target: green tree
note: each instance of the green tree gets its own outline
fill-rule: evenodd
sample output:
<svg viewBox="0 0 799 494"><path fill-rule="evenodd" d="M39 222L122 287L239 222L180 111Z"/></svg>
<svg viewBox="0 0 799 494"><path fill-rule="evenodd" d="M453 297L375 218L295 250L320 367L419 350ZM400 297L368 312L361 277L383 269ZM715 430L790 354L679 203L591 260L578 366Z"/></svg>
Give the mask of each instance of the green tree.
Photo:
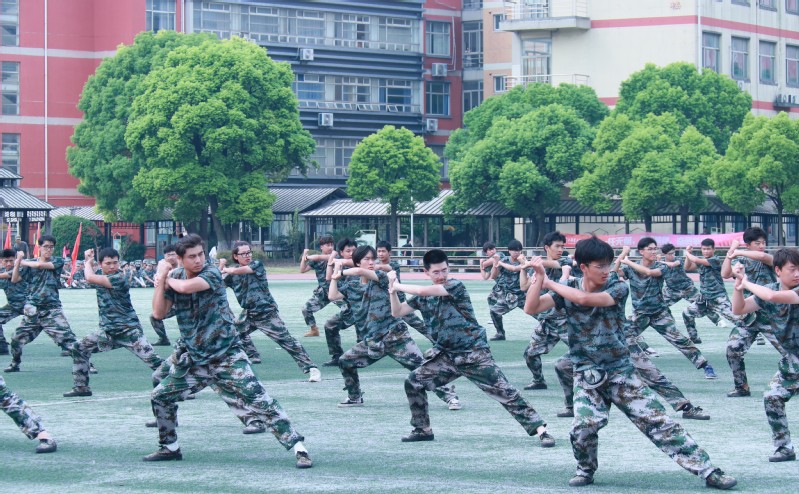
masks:
<svg viewBox="0 0 799 494"><path fill-rule="evenodd" d="M439 193L440 171L440 162L434 152L425 146L423 138L404 128L398 129L390 125L369 136L359 143L353 152L349 168L350 177L347 182L348 194L357 201L379 198L389 206L391 215L390 242L395 244L395 232L399 236L397 216L400 211L407 212L414 212L414 201L425 201L433 199Z"/></svg>
<svg viewBox="0 0 799 494"><path fill-rule="evenodd" d="M790 119L786 113L780 113L775 118L747 116L742 127L731 139L725 156L717 162L711 173L710 184L724 202L743 214L748 215L760 204L767 200L774 204L778 217L777 225L779 245L784 245L783 224L783 214L785 210L796 211L799 207L799 121Z"/></svg>
<svg viewBox="0 0 799 494"><path fill-rule="evenodd" d="M63 245L69 245L73 251L76 247L74 244L80 226L82 223L81 243L77 246L79 259L83 259L83 253L89 249L98 249L104 247L104 238L103 234L93 221L80 218L76 216L59 216L52 220L51 228L52 234L56 239L57 243L55 255L60 256Z"/></svg>
<svg viewBox="0 0 799 494"><path fill-rule="evenodd" d="M448 198L444 208L448 213L463 212L488 200L497 200L520 216L533 219L533 230L529 236L534 244L543 232L544 211L549 207L555 207L559 204L560 192L564 184L582 173L581 160L594 137L594 129L573 109L556 103L537 109L513 120L503 117L495 120L483 139L479 140L462 154L459 160L450 163L450 180L456 193Z"/></svg>
<svg viewBox="0 0 799 494"><path fill-rule="evenodd" d="M640 121L650 114L658 115L669 113L674 115L683 129L692 124L701 134L710 137L719 153L724 153L731 136L742 124L745 116L751 111L752 99L749 94L740 90L734 80L705 68L700 74L694 65L686 62L677 62L663 67L658 67L653 64L647 64L644 69L633 74L621 84L615 112L627 115L635 120Z"/></svg>

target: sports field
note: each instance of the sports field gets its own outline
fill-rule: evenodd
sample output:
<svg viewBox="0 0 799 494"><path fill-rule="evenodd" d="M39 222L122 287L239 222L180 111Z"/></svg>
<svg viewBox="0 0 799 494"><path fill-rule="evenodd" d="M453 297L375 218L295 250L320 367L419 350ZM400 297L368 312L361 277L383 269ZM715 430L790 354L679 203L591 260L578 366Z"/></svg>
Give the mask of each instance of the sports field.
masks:
<svg viewBox="0 0 799 494"><path fill-rule="evenodd" d="M21 373L5 374L7 384L34 407L59 442L57 454L35 455L35 443L26 439L8 418L0 418L0 493L183 492L367 492L371 493L460 492L564 492L576 466L568 439L571 420L554 416L562 407L562 394L552 364L564 351L562 344L543 359L549 390L522 392L547 421L558 446L545 450L518 425L504 409L463 378L455 382L464 409L453 412L430 393L430 414L436 440L428 443L400 443L400 437L410 431L410 415L402 384L408 372L389 358L360 372L366 407L342 410L335 405L346 397L338 369L322 368L323 382L309 384L289 356L259 332L252 336L265 362L253 367L271 395L278 399L305 439L315 467L309 470L295 470L293 455L283 449L271 434L241 435L242 425L209 388L180 406L178 432L184 461L145 464L140 457L157 450L157 431L143 426L151 417L149 368L123 349L95 355L92 360L101 373L91 376L92 398L67 399L60 396L72 386L71 359L60 357L57 346L44 334L25 348ZM724 354L728 329L715 327L706 318L696 321L705 344L699 345L720 377L711 382L651 328L645 332L648 343L662 355L654 362L679 386L687 397L713 417L709 422L679 420L708 453L715 464L738 479L738 492L789 493L798 492L799 462L768 463L773 448L760 394L776 369L776 352L769 346L754 346L746 360L753 397L730 399L724 395L734 387ZM608 426L600 432L600 466L593 485L578 492L678 493L704 491L704 482L681 469L637 431L622 414L613 409ZM314 281L273 280L271 286L285 322L319 365L328 358L324 338L302 338L306 329L299 309L315 287ZM521 388L530 378L522 356L530 337L532 320L519 309L504 317L508 341L492 342L493 355L512 383ZM67 317L79 338L96 329L98 318L93 290L62 290L61 295ZM490 282L466 281L478 316L492 336L486 300ZM147 320L152 289L130 291L149 340L156 340ZM792 430L799 433L799 407L789 402L787 409ZM320 325L336 310L331 305L316 315ZM177 337L176 323L169 319L166 326L172 340ZM354 344L354 330L343 332L345 346ZM681 330L683 301L673 308ZM8 338L19 323L18 318L5 326ZM423 351L430 344L415 334ZM170 348L156 347L163 358ZM239 308L230 291L231 307ZM11 358L0 357L3 368Z"/></svg>

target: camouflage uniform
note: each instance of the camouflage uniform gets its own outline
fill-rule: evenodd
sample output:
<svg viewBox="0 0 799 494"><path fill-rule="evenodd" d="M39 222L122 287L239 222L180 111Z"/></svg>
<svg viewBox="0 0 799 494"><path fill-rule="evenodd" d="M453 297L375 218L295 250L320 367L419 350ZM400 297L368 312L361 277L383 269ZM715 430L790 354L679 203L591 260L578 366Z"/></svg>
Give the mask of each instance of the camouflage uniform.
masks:
<svg viewBox="0 0 799 494"><path fill-rule="evenodd" d="M73 378L75 388L89 387L89 377L90 359L92 353L109 351L118 348L125 348L141 360L154 371L160 367L163 361L157 354L145 337L139 320L130 300L130 286L126 276L121 272L106 277L113 288L95 285L100 319L100 331L89 334L73 345L71 352L73 360Z"/></svg>
<svg viewBox="0 0 799 494"><path fill-rule="evenodd" d="M430 331L430 328L422 318L412 313L402 318L407 325L413 328L432 342L434 339ZM388 263L396 275L397 282L401 282L401 275L399 262L393 260ZM399 291L397 292L400 302L405 302L406 298L406 293Z"/></svg>
<svg viewBox="0 0 799 494"><path fill-rule="evenodd" d="M490 308L490 316L496 331L497 336L505 337L505 332L502 316L517 308L523 307L525 302L525 293L520 289L519 272L511 271L501 266L498 266L498 275L496 279L496 283L493 289L493 296L496 301ZM502 260L504 263L516 266L520 264L518 261L512 261L510 256Z"/></svg>
<svg viewBox="0 0 799 494"><path fill-rule="evenodd" d="M22 316L27 292L27 284L23 279L16 283L12 283L10 279L0 279L0 286L5 292L7 304L0 309L0 354L8 354L8 345L3 333L3 325L18 316Z"/></svg>
<svg viewBox="0 0 799 494"><path fill-rule="evenodd" d="M745 367L744 356L754 342L761 334L773 344L778 347L771 329L771 322L764 311L758 311L752 321L748 325L742 320L733 327L727 343L726 354L727 360L733 374L733 378L736 390L748 391L749 387ZM744 265L748 280L753 283L764 286L773 286L776 281L776 276L772 267L759 261L743 257L733 260L733 265L740 263ZM752 294L745 290L743 295L747 297Z"/></svg>
<svg viewBox="0 0 799 494"><path fill-rule="evenodd" d="M45 430L42 424L40 417L29 407L25 401L7 387L3 377L0 375L0 406L5 413L11 418L25 435L30 439L35 439L38 435Z"/></svg>
<svg viewBox="0 0 799 494"><path fill-rule="evenodd" d="M544 379L541 360L541 355L549 353L560 340L568 345L565 325L566 317L563 312L552 309L537 315L539 326L535 328L532 334L530 343L524 353L526 363L533 376L533 382L544 383ZM557 281L562 277L562 267L571 265L571 260L567 257L561 257L558 261L560 268L546 268L547 278ZM571 367L571 362L568 357L568 351L556 363L556 369L559 363ZM567 396L571 395L571 388L569 384ZM533 276L532 272L528 272L528 276ZM571 406L567 398L567 406ZM549 292L543 291L542 295Z"/></svg>
<svg viewBox="0 0 799 494"><path fill-rule="evenodd" d="M363 322L365 329L362 340L340 357L339 364L349 399L354 401L362 397L357 369L367 367L388 355L405 368L412 371L421 365L424 359L421 351L408 332L407 328L402 320L391 316L391 308L388 290L388 277L384 271L376 270L378 281L370 281L364 285L362 301L353 305L355 321ZM442 401L447 402L458 398L452 386L442 386L436 389L436 393Z"/></svg>
<svg viewBox="0 0 799 494"><path fill-rule="evenodd" d="M60 284L60 273L65 263L64 259L60 257L52 257L49 262L54 266L54 270L20 267L20 276L27 284L28 288L23 317L20 325L15 332L11 342L12 364L21 364L22 349L26 344L33 340L43 331L51 337L62 350L69 351L76 339L63 312L58 292Z"/></svg>
<svg viewBox="0 0 799 494"><path fill-rule="evenodd" d="M721 274L721 261L717 255L706 259L711 266L697 265L700 278L700 297L683 310L682 316L689 335L693 339L698 338L695 322L695 318L706 316L710 317L709 314L714 313L718 316L722 316L735 325L740 319L732 314L731 306Z"/></svg>
<svg viewBox="0 0 799 494"><path fill-rule="evenodd" d="M659 277L641 274L628 265L622 265L621 268L625 278L629 281L633 307L632 322L637 325L639 334L651 326L686 357L690 360L697 369L707 366L707 361L700 351L690 340L677 330L674 319L663 297L664 276L671 268L662 262L655 262L649 269L660 270L663 275Z"/></svg>
<svg viewBox="0 0 799 494"><path fill-rule="evenodd" d="M327 266L327 261L307 261L306 264L314 269L317 280L318 286L314 289L312 297L307 301L302 309L302 313L307 326L316 326L316 320L313 313L320 311L330 303L328 296L329 282L326 278Z"/></svg>
<svg viewBox="0 0 799 494"><path fill-rule="evenodd" d="M235 295L240 305L246 312L245 328L243 333L248 335L257 329L261 331L292 356L297 364L304 373L308 373L311 368L317 367L313 362L301 344L291 335L279 314L277 305L269 289L266 270L262 262L256 260L247 265L254 273L240 275L228 274L224 279L225 284L233 289Z"/></svg>
<svg viewBox="0 0 799 494"><path fill-rule="evenodd" d="M364 286L360 282L360 277L354 276L342 276L337 285L340 293L344 296L343 300L339 301L341 310L326 322L324 328L329 353L335 360L344 353L341 341L340 332L354 325L356 328L356 335L357 341L361 341L364 328L362 323L356 322L353 305L360 304L363 294Z"/></svg>
<svg viewBox="0 0 799 494"><path fill-rule="evenodd" d="M534 435L539 427L546 425L542 418L507 379L494 360L487 342L485 329L477 322L470 298L463 283L449 278L443 286L449 292L447 297L417 296L407 300L409 306L425 314L425 318L431 321L436 339L433 347L425 353L424 362L409 375L405 383L405 389L411 412L411 424L417 429L425 429L430 427L427 396L426 392L436 387L444 386L461 376L466 377L490 397L498 402L519 422L529 435Z"/></svg>
<svg viewBox="0 0 799 494"><path fill-rule="evenodd" d="M487 301L490 310L498 302L497 293L499 293L499 288L497 287L498 279L495 282L494 286L487 297ZM499 257L499 261L503 262L507 262L507 256L499 252L495 253ZM493 265L490 265L482 269L486 272L490 274L493 268Z"/></svg>
<svg viewBox="0 0 799 494"><path fill-rule="evenodd" d="M610 405L615 404L653 443L685 469L706 479L715 469L710 463L707 453L701 449L680 425L671 419L650 389L646 387L637 374L631 360L624 327L626 319L623 311L630 288L612 274L602 289L618 303L608 307L590 307L577 305L555 293L551 294L556 307L568 313L568 335L571 357L574 363L574 424L570 434L574 455L578 463L577 474L591 478L598 467L598 431L607 424ZM567 282L569 286L580 289L583 281L579 278Z"/></svg>
<svg viewBox="0 0 799 494"><path fill-rule="evenodd" d="M212 384L216 386L218 393L238 402L247 412L255 415L270 428L277 439L287 450L303 438L293 427L279 403L270 397L253 372L247 359L240 347L240 342L220 272L215 267L207 265L196 275L210 285L208 290L191 294L180 294L170 289L165 290L165 298L173 303L181 335L175 351L169 358L170 372L152 392L152 405L159 432L159 444L164 445L176 443L177 407L176 402ZM170 276L177 279L186 279L183 267L172 271Z"/></svg>

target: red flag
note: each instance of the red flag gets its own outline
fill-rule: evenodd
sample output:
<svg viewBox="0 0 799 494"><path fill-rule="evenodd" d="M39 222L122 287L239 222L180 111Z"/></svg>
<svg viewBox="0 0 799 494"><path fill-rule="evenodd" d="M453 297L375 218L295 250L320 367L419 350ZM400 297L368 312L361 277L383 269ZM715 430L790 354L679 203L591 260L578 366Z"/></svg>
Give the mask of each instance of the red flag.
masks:
<svg viewBox="0 0 799 494"><path fill-rule="evenodd" d="M10 249L12 248L11 237L11 226L9 221L7 224L5 241L4 245L4 249Z"/></svg>
<svg viewBox="0 0 799 494"><path fill-rule="evenodd" d="M34 245L32 257L34 258L38 258L39 257L40 247L38 243L38 242L40 235L40 228L41 224L37 222L37 230L34 241Z"/></svg>
<svg viewBox="0 0 799 494"><path fill-rule="evenodd" d="M67 281L67 286L71 285L76 269L77 264L77 260L80 243L82 230L82 222L79 225L79 230L77 234L76 239L73 245L71 260L72 260L71 269L70 275Z"/></svg>

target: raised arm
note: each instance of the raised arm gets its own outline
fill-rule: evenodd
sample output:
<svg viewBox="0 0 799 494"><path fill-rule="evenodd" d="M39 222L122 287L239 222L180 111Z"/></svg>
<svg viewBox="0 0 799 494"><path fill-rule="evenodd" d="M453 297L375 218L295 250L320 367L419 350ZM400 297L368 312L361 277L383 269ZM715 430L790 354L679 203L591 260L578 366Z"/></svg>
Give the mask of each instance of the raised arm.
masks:
<svg viewBox="0 0 799 494"><path fill-rule="evenodd" d="M152 306L153 317L159 320L163 320L166 316L172 306L172 301L165 298L165 288L167 284L167 277L172 267L166 260L163 259L158 263L155 277L156 281L153 297Z"/></svg>
<svg viewBox="0 0 799 494"><path fill-rule="evenodd" d="M405 302L400 301L394 285L396 284L396 273L393 271L388 273L390 299L391 303L391 311L393 317L403 317L414 312L414 309Z"/></svg>
<svg viewBox="0 0 799 494"><path fill-rule="evenodd" d="M378 281L378 275L373 271L365 268L355 267L343 269L342 274L345 276L358 276L366 278L372 281Z"/></svg>
<svg viewBox="0 0 799 494"><path fill-rule="evenodd" d="M21 266L21 262L24 257L24 252L18 251L16 255L14 266L12 273L11 282L14 283L18 283L22 279L19 271Z"/></svg>
<svg viewBox="0 0 799 494"><path fill-rule="evenodd" d="M338 280L340 280L342 276L342 266L340 262L334 262L332 272L330 280L331 281L328 290L328 299L332 301L341 300L344 298L343 294L339 291L338 286ZM330 270L330 263L328 267Z"/></svg>
<svg viewBox="0 0 799 494"><path fill-rule="evenodd" d="M636 262L634 262L627 258L624 258L621 262L637 272L643 275L653 277L662 277L662 271L659 269L654 269L648 268Z"/></svg>
<svg viewBox="0 0 799 494"><path fill-rule="evenodd" d="M700 265L709 267L710 265L709 261L706 259L698 257L693 255L692 247L688 246L685 250L686 267L684 268L687 270L692 269L689 266L689 261L691 266L696 266Z"/></svg>
<svg viewBox="0 0 799 494"><path fill-rule="evenodd" d="M541 259L535 257L531 259L530 264L534 270L535 276L527 292L524 308L524 312L531 315L545 311L555 306L553 298L548 294L542 296L541 291L547 278Z"/></svg>
<svg viewBox="0 0 799 494"><path fill-rule="evenodd" d="M737 251L739 244L738 239L731 240L731 244L722 262L721 271L721 276L724 278L730 278L734 276L732 268L732 260L740 254Z"/></svg>
<svg viewBox="0 0 799 494"><path fill-rule="evenodd" d="M609 294L605 292L588 292L550 281L543 286L547 289L578 305L590 307L608 307L616 305L616 300Z"/></svg>
<svg viewBox="0 0 799 494"><path fill-rule="evenodd" d="M112 285L107 276L95 274L94 259L94 251L91 249L87 249L84 254L84 275L87 282L96 285L111 289Z"/></svg>

